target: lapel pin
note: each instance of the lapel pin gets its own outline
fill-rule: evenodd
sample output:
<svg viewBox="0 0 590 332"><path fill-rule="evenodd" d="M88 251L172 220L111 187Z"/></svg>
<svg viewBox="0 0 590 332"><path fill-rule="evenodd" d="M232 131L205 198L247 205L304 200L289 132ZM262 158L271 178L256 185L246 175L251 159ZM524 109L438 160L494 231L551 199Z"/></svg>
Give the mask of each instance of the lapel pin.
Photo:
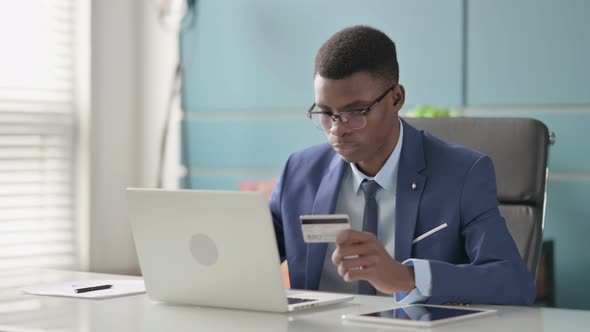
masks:
<svg viewBox="0 0 590 332"><path fill-rule="evenodd" d="M413 182L411 186L412 191L416 191L417 190L417 186L415 182Z"/></svg>

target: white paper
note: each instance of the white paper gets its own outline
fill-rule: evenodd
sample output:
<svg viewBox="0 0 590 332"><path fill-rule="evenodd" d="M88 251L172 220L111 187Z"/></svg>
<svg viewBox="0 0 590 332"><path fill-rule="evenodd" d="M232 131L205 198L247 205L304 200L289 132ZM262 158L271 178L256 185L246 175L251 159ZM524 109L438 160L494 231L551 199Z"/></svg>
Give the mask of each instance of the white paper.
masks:
<svg viewBox="0 0 590 332"><path fill-rule="evenodd" d="M105 299L138 294L145 293L145 285L143 279L127 279L117 280L110 279L108 280L89 280L75 281L53 284L40 285L21 288L17 290L21 293L35 295L66 297L97 299ZM76 293L74 289L89 287L98 286L101 285L114 285L109 289L98 290L81 293Z"/></svg>

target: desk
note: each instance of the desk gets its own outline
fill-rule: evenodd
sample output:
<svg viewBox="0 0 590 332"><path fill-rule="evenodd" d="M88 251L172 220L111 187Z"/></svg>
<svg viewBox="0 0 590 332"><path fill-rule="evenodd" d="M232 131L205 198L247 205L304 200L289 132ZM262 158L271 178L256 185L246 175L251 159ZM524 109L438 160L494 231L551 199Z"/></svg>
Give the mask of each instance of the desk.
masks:
<svg viewBox="0 0 590 332"><path fill-rule="evenodd" d="M17 294L16 289L20 287L40 284L76 280L107 278L112 279L133 277L77 272L50 270L18 271L0 272L0 331L99 331L120 332L149 331L213 331L217 332L230 331L322 331L352 331L363 332L392 330L396 327L375 327L344 322L340 318L343 313L361 313L369 310L391 308L394 303L392 299L385 297L357 296L352 302L302 311L295 313L278 314L219 309L189 306L173 306L151 301L146 294L107 300L86 300L66 298L45 297ZM433 331L475 331L479 332L492 331L588 331L590 326L590 311L517 307L481 306L500 310L497 316L439 327Z"/></svg>

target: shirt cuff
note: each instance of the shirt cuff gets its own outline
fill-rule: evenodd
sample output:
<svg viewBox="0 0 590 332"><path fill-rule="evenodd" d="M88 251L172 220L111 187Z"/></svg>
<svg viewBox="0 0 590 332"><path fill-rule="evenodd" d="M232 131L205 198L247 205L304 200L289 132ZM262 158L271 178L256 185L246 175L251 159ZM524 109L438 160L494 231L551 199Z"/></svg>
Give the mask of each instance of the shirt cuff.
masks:
<svg viewBox="0 0 590 332"><path fill-rule="evenodd" d="M426 301L432 294L432 275L429 261L420 259L408 259L402 264L414 267L414 275L416 288L412 289L409 293L403 292L396 293L397 302L401 304L408 304Z"/></svg>

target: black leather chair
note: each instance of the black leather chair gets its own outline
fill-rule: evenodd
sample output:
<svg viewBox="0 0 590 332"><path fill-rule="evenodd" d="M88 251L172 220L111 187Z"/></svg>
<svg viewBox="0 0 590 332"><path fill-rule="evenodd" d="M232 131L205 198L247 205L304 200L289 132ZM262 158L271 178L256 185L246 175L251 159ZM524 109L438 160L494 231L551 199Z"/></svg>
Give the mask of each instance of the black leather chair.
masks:
<svg viewBox="0 0 590 332"><path fill-rule="evenodd" d="M415 128L423 129L446 141L462 145L486 154L492 158L495 167L500 211L507 223L508 228L522 257L532 274L536 278L541 250L545 214L548 167L548 149L552 139L546 126L538 120L517 118L403 118Z"/></svg>

